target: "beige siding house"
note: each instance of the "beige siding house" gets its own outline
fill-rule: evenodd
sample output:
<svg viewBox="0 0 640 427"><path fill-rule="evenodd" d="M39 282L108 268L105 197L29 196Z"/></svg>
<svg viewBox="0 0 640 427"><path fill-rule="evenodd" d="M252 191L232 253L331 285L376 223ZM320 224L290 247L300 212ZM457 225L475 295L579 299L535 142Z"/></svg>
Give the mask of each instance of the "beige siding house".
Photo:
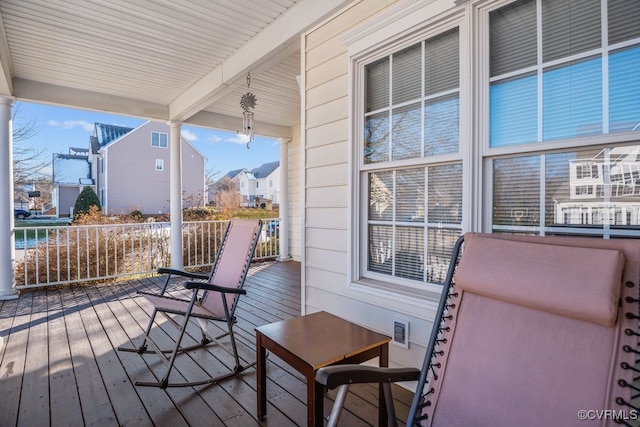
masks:
<svg viewBox="0 0 640 427"><path fill-rule="evenodd" d="M423 358L442 283L454 241L465 231L502 233L594 235L609 238L640 235L633 221L639 211L640 156L635 155L618 181L627 183L624 208L613 205L611 177L600 172L616 165L616 152L638 153L640 121L640 79L636 71L640 60L640 16L630 3L612 1L582 3L534 1L406 1L363 0L354 3L302 35L302 106L300 144L295 135L289 145L291 216L291 251L302 257L303 306L306 313L325 310L392 336L393 319L409 322L408 347L392 345L390 351L391 365L419 366ZM576 182L576 164L590 163L597 157L610 166L589 169L595 190L576 188L571 191L589 195L588 206L572 199L572 211L597 212L575 217L573 224L558 220L555 196Z"/></svg>
<svg viewBox="0 0 640 427"><path fill-rule="evenodd" d="M135 129L119 129L106 125L96 124L96 132L93 139L91 161L97 192L105 212L112 214L128 213L134 210L139 210L145 215L169 214L169 173L170 167L169 144L169 126L164 123L149 121ZM186 138L181 139L183 207L206 205L205 193L205 158Z"/></svg>

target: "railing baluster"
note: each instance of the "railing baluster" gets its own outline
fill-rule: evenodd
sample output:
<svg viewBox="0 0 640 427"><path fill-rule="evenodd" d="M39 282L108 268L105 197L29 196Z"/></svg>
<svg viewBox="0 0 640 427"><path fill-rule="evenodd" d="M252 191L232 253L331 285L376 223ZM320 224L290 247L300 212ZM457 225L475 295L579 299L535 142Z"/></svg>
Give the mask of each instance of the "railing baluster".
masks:
<svg viewBox="0 0 640 427"><path fill-rule="evenodd" d="M17 288L23 288L54 285L122 277L137 274L153 274L160 267L169 266L168 258L170 254L170 224L166 222L138 224L111 224L78 226L32 227L17 229L14 234L17 247L24 248L24 258L17 262L23 270L19 276ZM185 239L186 268L208 267L213 263L220 244L219 240L228 221L196 221L184 223L182 231ZM277 224L279 219L264 219L263 237L259 243L254 260L263 259L277 256L279 247L276 241L279 237L270 223ZM35 237L30 239L32 233Z"/></svg>

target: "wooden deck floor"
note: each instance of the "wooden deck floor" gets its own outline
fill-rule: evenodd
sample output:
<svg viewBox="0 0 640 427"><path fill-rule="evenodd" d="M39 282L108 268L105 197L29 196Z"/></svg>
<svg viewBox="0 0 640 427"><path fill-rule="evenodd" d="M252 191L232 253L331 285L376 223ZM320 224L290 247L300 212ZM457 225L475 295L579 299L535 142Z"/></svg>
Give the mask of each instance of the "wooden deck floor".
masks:
<svg viewBox="0 0 640 427"><path fill-rule="evenodd" d="M166 426L282 426L305 425L306 415L304 378L272 354L267 361L267 383L268 414L266 420L258 421L256 417L256 372L252 368L218 385L166 389L133 386L136 380L153 380L154 372L162 372L164 366L156 356L115 351L117 347L138 342L149 319L150 307L143 298L136 295L137 290L159 290L161 278L150 278L105 285L45 289L21 294L20 299L0 302L0 426ZM253 264L246 283L247 295L242 298L237 310L240 353L248 361L255 360L255 327L300 315L300 264L295 262L279 263L269 262ZM232 365L229 354L213 348L178 357L172 379L201 379L225 370ZM369 385L353 386L340 424L349 426L377 424L377 388ZM404 424L412 394L394 385L398 422ZM161 324L165 333L159 339L169 342L176 329L167 322ZM329 411L332 392L325 399L325 411ZM181 288L177 280L172 287L179 293ZM191 332L197 338L195 323Z"/></svg>

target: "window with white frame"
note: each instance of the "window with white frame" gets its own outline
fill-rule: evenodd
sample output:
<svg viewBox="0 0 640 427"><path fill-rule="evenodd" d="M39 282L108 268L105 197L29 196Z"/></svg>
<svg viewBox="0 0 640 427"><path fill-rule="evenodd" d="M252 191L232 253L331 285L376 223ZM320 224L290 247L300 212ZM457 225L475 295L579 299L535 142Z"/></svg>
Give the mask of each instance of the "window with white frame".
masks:
<svg viewBox="0 0 640 427"><path fill-rule="evenodd" d="M491 228L494 232L515 232L541 234L587 234L608 237L636 235L640 224L640 71L640 4L623 0L588 0L577 2L553 0L519 0L488 13L489 33L489 134L487 164L492 179L491 198L492 213Z"/></svg>
<svg viewBox="0 0 640 427"><path fill-rule="evenodd" d="M168 134L166 133L156 132L152 132L151 135L151 145L154 147L167 148L168 146Z"/></svg>
<svg viewBox="0 0 640 427"><path fill-rule="evenodd" d="M158 171L163 171L164 169L164 160L162 159L156 159L155 162L155 170Z"/></svg>
<svg viewBox="0 0 640 427"><path fill-rule="evenodd" d="M354 136L354 190L354 281L419 289L443 282L453 245L462 231L538 234L579 234L605 237L640 236L640 30L640 8L636 2L627 0L491 0L467 2L455 11L442 9L442 16L430 16L434 25L418 23L413 14L398 14L413 27L391 21L378 37L369 29L347 36L353 62ZM391 24L403 28L399 37L388 37Z"/></svg>
<svg viewBox="0 0 640 427"><path fill-rule="evenodd" d="M460 152L460 116L459 29L455 27L434 36L358 65L362 78L359 86L362 95L359 166L361 199L360 206L360 279L376 279L419 288L426 283L440 283L444 281L453 246L461 233L462 221L462 164Z"/></svg>

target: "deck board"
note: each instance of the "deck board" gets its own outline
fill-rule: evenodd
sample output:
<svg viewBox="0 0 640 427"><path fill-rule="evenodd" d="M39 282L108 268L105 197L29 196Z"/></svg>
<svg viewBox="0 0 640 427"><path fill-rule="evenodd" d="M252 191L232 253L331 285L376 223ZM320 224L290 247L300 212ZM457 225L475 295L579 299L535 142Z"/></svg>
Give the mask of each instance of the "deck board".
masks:
<svg viewBox="0 0 640 427"><path fill-rule="evenodd" d="M24 292L19 299L0 302L0 426L79 426L88 425L111 426L128 425L145 426L297 426L306 424L306 387L304 378L276 356L270 355L267 362L267 418L261 421L256 418L256 373L253 367L218 385L163 389L135 386L135 381L155 381L163 375L165 366L156 355L116 351L119 346L132 347L140 343L153 308L137 291L158 292L163 284L163 277L150 277L100 285L61 287ZM247 363L255 361L255 327L300 315L300 263L265 262L252 264L246 283L247 294L241 298L236 313L238 321L234 328L241 358ZM172 382L201 379L228 371L234 364L232 356L211 345L178 357L170 378ZM377 425L377 386L355 385L347 401L340 424L352 426ZM173 347L176 328L159 315L155 332L157 342L168 348ZM410 404L411 393L394 386L397 413L402 426ZM201 336L196 322L190 322L185 340L195 343ZM185 297L189 295L178 278L168 285L173 294ZM330 392L325 399L325 411L329 412L335 392ZM208 331L222 330L211 322Z"/></svg>

